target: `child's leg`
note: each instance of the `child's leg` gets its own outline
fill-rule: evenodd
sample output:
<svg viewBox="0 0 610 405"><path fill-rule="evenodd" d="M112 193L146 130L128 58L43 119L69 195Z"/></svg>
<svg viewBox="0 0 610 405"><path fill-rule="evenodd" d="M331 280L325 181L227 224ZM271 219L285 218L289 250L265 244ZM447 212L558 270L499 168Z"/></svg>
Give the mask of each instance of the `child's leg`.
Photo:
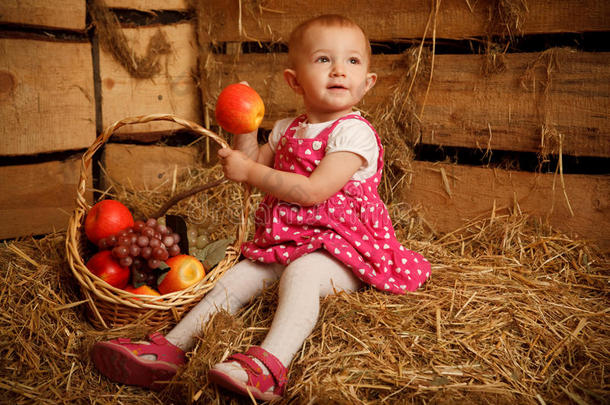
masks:
<svg viewBox="0 0 610 405"><path fill-rule="evenodd" d="M195 339L211 315L222 309L234 314L251 299L261 293L264 287L277 280L283 267L278 264L264 264L247 260L243 260L228 270L216 283L212 290L166 335L166 339L186 352L192 349Z"/></svg>
<svg viewBox="0 0 610 405"><path fill-rule="evenodd" d="M260 346L276 356L285 366L289 365L294 355L301 347L304 341L311 333L318 319L320 298L341 291L352 292L361 287L362 283L348 268L325 251L317 251L302 257L289 265L283 272L280 282L278 307L269 332Z"/></svg>
<svg viewBox="0 0 610 405"><path fill-rule="evenodd" d="M185 360L184 352L192 348L195 336L201 332L203 326L212 314L223 308L234 313L249 300L261 292L265 285L277 280L283 266L279 265L266 265L245 260L228 270L201 302L191 310L175 328L165 337L157 333L150 335L150 342L132 342L128 339L120 339L96 343L92 349L91 354L95 365L102 374L115 381L126 384L158 389L164 386L157 382L171 379Z"/></svg>
<svg viewBox="0 0 610 405"><path fill-rule="evenodd" d="M324 297L337 291L355 291L362 285L361 281L355 277L347 267L324 251L317 251L297 259L285 268L280 279L278 307L268 334L260 346L273 355L287 368L291 360L315 326L318 317L320 297ZM214 369L227 374L236 380L246 383L248 379L247 374L237 362L226 362L215 365ZM256 360L254 361L267 373L266 367Z"/></svg>

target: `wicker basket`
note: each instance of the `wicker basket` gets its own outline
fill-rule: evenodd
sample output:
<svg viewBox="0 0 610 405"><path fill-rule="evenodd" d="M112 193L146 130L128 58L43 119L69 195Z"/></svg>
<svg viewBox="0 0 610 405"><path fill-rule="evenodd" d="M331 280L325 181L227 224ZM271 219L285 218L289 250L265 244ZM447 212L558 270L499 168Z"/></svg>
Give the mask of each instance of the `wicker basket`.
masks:
<svg viewBox="0 0 610 405"><path fill-rule="evenodd" d="M238 227L235 243L227 248L224 259L211 271L207 273L201 282L184 290L156 297L136 295L111 286L85 268L85 259L93 253L84 232L84 220L90 207L85 198L87 172L94 154L103 145L117 129L123 126L154 121L172 121L201 135L209 137L223 147L228 146L226 142L216 134L196 124L169 114L154 114L123 119L107 127L83 155L77 193L76 208L69 221L66 240L66 251L68 263L82 290L89 306L88 317L92 324L99 329L112 328L140 322L159 330L177 323L183 315L199 302L226 270L232 266L239 258L239 249L245 235L250 202L248 186L243 190L244 194L243 198L244 204L241 214L241 222Z"/></svg>

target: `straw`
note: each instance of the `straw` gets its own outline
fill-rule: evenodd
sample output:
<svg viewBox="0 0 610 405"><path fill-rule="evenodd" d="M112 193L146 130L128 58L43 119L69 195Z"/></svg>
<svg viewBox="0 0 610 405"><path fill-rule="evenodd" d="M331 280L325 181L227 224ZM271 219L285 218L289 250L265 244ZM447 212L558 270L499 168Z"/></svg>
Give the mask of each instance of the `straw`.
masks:
<svg viewBox="0 0 610 405"><path fill-rule="evenodd" d="M523 215L497 215L474 222L455 232L438 237L411 221L412 216L392 217L404 246L423 252L433 264L433 277L419 290L401 297L368 289L352 294L343 293L322 299L319 322L290 367L286 398L279 403L399 404L406 403L566 403L578 399L586 403L608 403L609 397L607 370L610 360L610 339L609 304L610 260L585 241L571 239ZM59 232L38 240L30 238L4 244L0 249L0 258L4 264L0 274L0 325L2 329L0 386L8 403L137 403L196 403L205 404L250 403L208 384L206 373L210 366L231 354L261 342L270 325L277 302L277 284L269 287L234 317L222 312L213 317L199 338L185 370L159 394L111 383L94 370L87 354L94 341L120 336L140 338L149 330L145 325L133 325L105 332L95 331L88 322L78 285L68 269L63 249L65 236Z"/></svg>

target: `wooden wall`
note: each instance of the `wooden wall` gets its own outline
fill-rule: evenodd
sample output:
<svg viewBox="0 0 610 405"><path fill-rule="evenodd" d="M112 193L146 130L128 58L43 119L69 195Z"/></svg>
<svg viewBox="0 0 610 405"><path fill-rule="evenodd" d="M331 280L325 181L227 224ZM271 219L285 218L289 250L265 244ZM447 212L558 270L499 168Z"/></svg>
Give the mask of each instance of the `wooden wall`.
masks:
<svg viewBox="0 0 610 405"><path fill-rule="evenodd" d="M264 96L267 111L263 126L269 130L275 120L301 111L302 105L283 82L282 71L287 61L286 54L278 50L249 52L257 41L267 44L286 39L292 27L303 19L320 12L346 14L362 26L375 44L372 66L379 75L378 83L360 106L367 113L389 101L400 81L408 74L403 54L391 51L406 42L417 46L425 36L427 50L436 45L432 79L422 73L424 85L414 86L411 103L416 112L421 112L416 130L418 150L446 149L443 162L417 155L410 172L411 184L403 189L403 200L420 209L428 223L438 233L452 231L473 219L516 210L546 219L560 230L596 241L604 247L610 246L610 177L591 165L607 165L610 154L610 53L564 48L566 42L577 47L579 38L595 38L610 29L610 7L607 2L596 0L553 0L529 2L519 21L502 20L507 24L489 25L489 16L499 12L495 1L468 2L460 0L429 1L425 0L375 2L338 0L333 2L273 0L258 9L229 7L213 1L202 11L210 16L206 30L200 33L203 42L210 41L223 50L215 55L215 69L204 75L210 86L210 97L203 104L211 107L219 90L228 83L246 80ZM584 163L575 165L560 178L551 170L558 165L548 165L545 172L503 169L504 164L487 162L493 153L511 153L513 159L538 160L537 155L543 152L542 128L562 135L562 157L580 158ZM497 58L502 62L501 69L484 75L483 68L487 57L476 47L492 35L502 44L509 30L524 44L507 47ZM452 151L481 158L450 159ZM239 42L248 42L250 47L238 46ZM571 34L574 39L572 43L566 40Z"/></svg>
<svg viewBox="0 0 610 405"><path fill-rule="evenodd" d="M545 219L560 230L593 239L604 247L610 246L609 170L590 167L594 164L608 167L610 155L609 112L610 52L579 45L600 39L610 31L610 6L604 0L553 0L529 1L518 22L510 20L491 25L487 22L499 1L427 0L366 1L362 0L268 0L259 8L251 2L221 1L201 2L198 12L188 10L188 1L105 0L117 15L174 14L172 21L143 18L122 27L130 47L138 54L144 52L151 37L161 30L171 44L172 52L164 58L162 72L151 79L135 79L85 31L86 1L63 0L61 9L70 12L57 12L56 1L3 2L0 6L0 22L7 32L0 39L0 118L3 123L0 156L11 156L9 164L0 165L0 191L9 190L0 204L0 222L20 215L19 226L0 226L0 238L47 232L64 224L72 196L65 201L53 200L54 186L72 188L77 174L73 156L54 158L58 152L73 151L76 157L89 146L100 129L123 117L167 111L202 124L210 117L219 89L232 82L246 79L264 98L267 111L262 130L269 130L275 120L297 112L303 107L283 82L281 74L287 55L273 43L283 42L296 23L316 13L340 13L348 15L365 28L374 44L373 67L381 78L361 106L366 113L387 102L406 73L402 51L409 45L418 46L425 35L428 67L421 77L426 85L414 87L410 102L419 113L417 157L409 174L412 183L401 191L404 200L419 210L437 233L452 231L470 219L517 209ZM112 143L99 158L107 167L107 174L147 188L165 180L169 170L184 168L201 160L194 149ZM493 156L511 153L514 159L533 159L542 151L542 127L563 135L562 154L573 163L560 180L549 164L542 173L531 170L509 170L497 162L473 158L487 151ZM508 27L516 40L498 57L503 67L494 73L482 74L486 56L479 52L489 35L506 35ZM116 139L140 141L154 139L177 127L155 123L121 130ZM46 184L13 191L8 180L18 173ZM34 158L41 153L46 164L58 165L64 169L41 168ZM204 50L213 42L215 53L198 59L200 45ZM438 162L421 151L445 150ZM468 159L448 159L453 151L472 156ZM163 162L146 169L139 163L143 160ZM56 32L62 35L27 36L33 32ZM430 56L433 35L437 52L431 65ZM429 89L427 83L430 66L434 67ZM32 204L35 198L45 209Z"/></svg>
<svg viewBox="0 0 610 405"><path fill-rule="evenodd" d="M66 228L68 219L75 206L76 189L81 171L81 157L103 128L122 118L160 112L169 113L201 123L201 102L197 84L197 47L193 20L186 11L186 0L164 1L108 0L107 5L120 13L128 9L141 13L122 27L122 33L127 39L129 48L137 55L144 55L152 35L162 31L171 48L171 53L160 58L161 71L150 79L134 79L101 45L95 29L87 29L87 2L83 0L37 1L0 1L0 145L0 239L43 234ZM99 177L96 165L100 162L122 159L129 161L126 165L117 164L118 168L128 167L131 162L136 162L137 170L129 172L118 170L116 174L120 179L127 172L138 186L149 186L164 180L166 171L175 170L175 161L181 161L181 165L195 164L194 149L174 154L153 146L143 147L112 143L84 170L91 191L96 186L103 188L108 180ZM160 123L126 128L111 139L155 140L177 126ZM166 24L153 20L149 25L141 23L151 16L150 9L164 9L184 14ZM92 202L93 192L89 191L86 197ZM128 159L124 154L135 151ZM160 163L167 156L165 167ZM141 163L144 157L149 164Z"/></svg>

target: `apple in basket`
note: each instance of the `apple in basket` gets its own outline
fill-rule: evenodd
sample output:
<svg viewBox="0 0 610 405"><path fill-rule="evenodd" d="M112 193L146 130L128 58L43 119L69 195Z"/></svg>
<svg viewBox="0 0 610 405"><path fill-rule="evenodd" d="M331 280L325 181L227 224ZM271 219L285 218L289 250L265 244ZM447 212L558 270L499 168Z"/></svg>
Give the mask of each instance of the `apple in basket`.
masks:
<svg viewBox="0 0 610 405"><path fill-rule="evenodd" d="M123 229L134 226L134 221L133 216L127 207L118 201L110 199L106 199L97 203L91 208L87 214L84 225L85 233L88 239L93 243L97 245L100 240L115 234Z"/></svg>
<svg viewBox="0 0 610 405"><path fill-rule="evenodd" d="M130 284L125 287L124 290L133 294L140 295L156 296L160 296L160 293L151 287L147 285L142 285L138 287L137 288Z"/></svg>
<svg viewBox="0 0 610 405"><path fill-rule="evenodd" d="M110 250L103 250L93 255L86 264L86 267L94 274L114 287L122 289L125 288L129 281L131 273L129 267L122 266L114 259Z"/></svg>
<svg viewBox="0 0 610 405"><path fill-rule="evenodd" d="M235 83L224 88L218 97L215 110L215 115L217 123L224 129L229 132L235 134L242 134L251 132L257 129L262 121L264 115L265 109L263 101L256 91L246 84L239 83Z"/></svg>
<svg viewBox="0 0 610 405"><path fill-rule="evenodd" d="M205 270L203 264L196 258L192 256L183 254L172 257L165 261L170 270L162 276L158 282L158 289L161 294L166 294L185 289L197 283L203 279L205 275Z"/></svg>

